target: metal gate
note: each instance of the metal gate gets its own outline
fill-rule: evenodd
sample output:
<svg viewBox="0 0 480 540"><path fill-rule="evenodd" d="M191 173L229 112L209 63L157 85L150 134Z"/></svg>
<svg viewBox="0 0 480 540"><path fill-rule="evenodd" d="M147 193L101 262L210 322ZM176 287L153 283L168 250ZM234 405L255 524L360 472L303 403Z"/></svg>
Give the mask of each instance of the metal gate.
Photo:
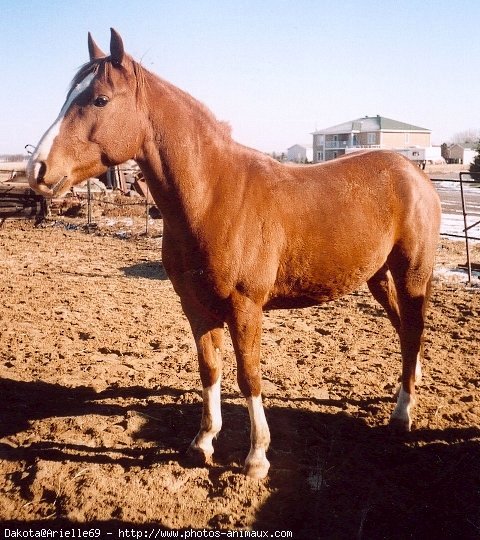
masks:
<svg viewBox="0 0 480 540"><path fill-rule="evenodd" d="M447 182L459 185L459 195L463 219L463 228L456 233L442 233L443 236L463 238L465 242L467 263L468 281L472 282L472 264L470 256L470 240L480 241L480 180L474 180L469 172L459 172L459 180L453 179L447 179L431 178L432 181L437 183Z"/></svg>

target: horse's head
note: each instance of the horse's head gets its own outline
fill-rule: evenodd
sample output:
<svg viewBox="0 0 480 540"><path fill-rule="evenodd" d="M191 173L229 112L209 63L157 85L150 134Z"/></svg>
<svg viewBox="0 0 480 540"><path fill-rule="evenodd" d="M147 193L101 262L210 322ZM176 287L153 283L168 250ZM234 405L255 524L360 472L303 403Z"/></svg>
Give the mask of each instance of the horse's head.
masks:
<svg viewBox="0 0 480 540"><path fill-rule="evenodd" d="M87 178L101 174L111 165L118 164L136 156L142 142L142 122L143 114L141 105L142 77L141 68L125 53L121 36L111 28L110 56L106 56L98 47L89 35L89 43L90 61L79 70L73 81L65 102L56 120L43 136L31 158L27 168L29 183L34 190L48 197L63 195L69 189Z"/></svg>

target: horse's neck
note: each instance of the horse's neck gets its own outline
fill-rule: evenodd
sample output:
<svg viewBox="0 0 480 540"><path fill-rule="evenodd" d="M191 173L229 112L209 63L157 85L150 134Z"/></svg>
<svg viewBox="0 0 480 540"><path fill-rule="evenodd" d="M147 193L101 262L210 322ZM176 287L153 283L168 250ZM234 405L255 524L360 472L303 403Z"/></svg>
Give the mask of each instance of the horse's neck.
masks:
<svg viewBox="0 0 480 540"><path fill-rule="evenodd" d="M187 94L167 82L153 76L152 82L148 83L151 132L143 150L143 158L139 163L148 181L152 194L165 217L190 222L189 226L204 213L211 198L210 194L220 179L225 177L222 168L226 152L232 152L236 146L232 139L226 126L216 120L203 105Z"/></svg>

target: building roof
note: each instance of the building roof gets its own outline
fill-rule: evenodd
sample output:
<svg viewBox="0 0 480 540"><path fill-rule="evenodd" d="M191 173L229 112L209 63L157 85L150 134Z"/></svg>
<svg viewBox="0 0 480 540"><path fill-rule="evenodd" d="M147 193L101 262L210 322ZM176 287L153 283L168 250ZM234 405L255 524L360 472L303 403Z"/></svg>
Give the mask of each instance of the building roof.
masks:
<svg viewBox="0 0 480 540"><path fill-rule="evenodd" d="M465 150L475 150L474 145L473 143L453 143L448 146L449 150L451 148L457 147L461 148Z"/></svg>
<svg viewBox="0 0 480 540"><path fill-rule="evenodd" d="M297 143L288 148L287 150L291 150L292 149L298 147L306 149L310 149L314 146L311 144L303 144Z"/></svg>
<svg viewBox="0 0 480 540"><path fill-rule="evenodd" d="M367 116L346 122L320 130L315 131L314 134L335 134L355 132L389 131L412 132L421 132L430 133L431 130L395 120L377 115L371 117Z"/></svg>

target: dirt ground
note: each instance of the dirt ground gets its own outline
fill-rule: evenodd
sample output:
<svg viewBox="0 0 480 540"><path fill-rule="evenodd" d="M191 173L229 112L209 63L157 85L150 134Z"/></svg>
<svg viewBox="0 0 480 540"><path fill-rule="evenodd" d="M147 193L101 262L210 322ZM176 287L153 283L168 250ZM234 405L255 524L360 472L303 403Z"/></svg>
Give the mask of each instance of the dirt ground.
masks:
<svg viewBox="0 0 480 540"><path fill-rule="evenodd" d="M29 222L7 221L0 230L0 521L3 527L100 527L102 538L116 538L120 529L163 532L172 529L221 530L293 531L293 538L364 539L387 538L480 538L480 290L447 271L466 261L462 244L442 239L438 253L438 268L427 323L423 385L419 389L414 431L399 437L386 427L393 405L400 364L398 341L386 317L365 288L338 301L311 309L269 312L265 317L262 354L266 414L272 432L270 477L261 482L245 478L240 471L249 446L249 415L237 388L233 350L227 340L223 386L224 427L216 443L215 464L209 468L193 468L183 455L198 429L201 412L201 394L193 341L177 298L161 266L161 220L154 221L148 237L140 234L142 221L107 222L89 235L74 220L57 222L38 230ZM474 246L471 259L480 263L480 246Z"/></svg>

